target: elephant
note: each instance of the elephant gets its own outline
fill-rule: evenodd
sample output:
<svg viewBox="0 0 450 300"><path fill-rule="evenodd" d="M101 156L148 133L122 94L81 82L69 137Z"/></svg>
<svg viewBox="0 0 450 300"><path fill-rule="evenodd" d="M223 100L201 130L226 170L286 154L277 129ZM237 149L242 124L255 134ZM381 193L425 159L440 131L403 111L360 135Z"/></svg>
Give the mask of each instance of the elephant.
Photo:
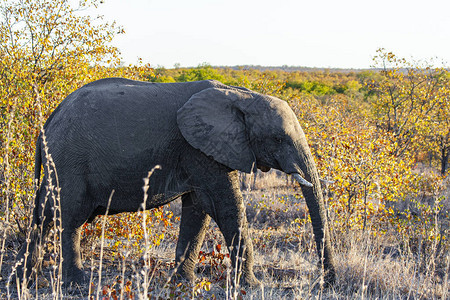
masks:
<svg viewBox="0 0 450 300"><path fill-rule="evenodd" d="M243 281L251 286L260 284L253 271L253 248L238 178L238 171L249 173L259 169L266 171L272 168L293 176L299 182L310 213L317 251L323 262L326 283L334 283L336 275L319 175L304 133L294 113L286 102L273 96L263 95L242 87L229 86L213 80L178 83L152 83L119 78L107 78L89 83L67 96L53 112L45 123L36 144L35 179L39 181L41 169L50 159L56 170L51 172L44 168L43 180L36 193L33 220L34 228L44 228L40 232L31 234L31 241L19 251L16 260L26 262L26 270L18 268L17 274L25 279L38 264L36 256L37 241L47 233L52 222L54 199L44 202L48 189L45 183L49 180L59 185L60 225L63 229L61 240L63 282L81 284L87 280L82 268L80 249L80 235L83 224L92 220L95 216L105 214L108 207L109 214L138 211L143 201L143 179L155 165L161 166L149 178L145 210L155 208L181 197L182 207L179 235L176 247L177 274L189 281L195 281L195 268L199 252L211 219L216 222L230 250L232 265L241 267ZM110 198L112 189L115 194ZM32 255L25 255L28 250Z"/></svg>

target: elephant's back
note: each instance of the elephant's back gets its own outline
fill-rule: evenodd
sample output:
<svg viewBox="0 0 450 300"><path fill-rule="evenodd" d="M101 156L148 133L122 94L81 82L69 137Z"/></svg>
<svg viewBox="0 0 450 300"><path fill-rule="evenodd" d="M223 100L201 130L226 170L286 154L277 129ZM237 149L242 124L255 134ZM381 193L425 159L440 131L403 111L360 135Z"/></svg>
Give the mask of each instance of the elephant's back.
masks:
<svg viewBox="0 0 450 300"><path fill-rule="evenodd" d="M151 165L158 164L179 152L181 134L177 126L176 115L179 109L193 94L218 83L209 81L192 83L179 83L167 84L142 82L119 78L112 78L101 80L88 84L69 95L58 107L46 123L45 128L48 142L54 158L59 164L71 165L75 168L89 168L91 173L96 169L109 169L104 166L97 166L98 162L121 169L120 163L125 168L139 169L144 161Z"/></svg>
<svg viewBox="0 0 450 300"><path fill-rule="evenodd" d="M176 113L189 99L192 95L204 89L223 84L213 81L204 81L185 83L155 83L138 81L121 78L107 78L92 82L78 89L65 98L50 116L45 125L46 132L51 132L57 129L68 131L77 129L92 130L92 126L109 130L108 126L135 124L135 129L139 129L139 123L143 127L150 128L156 126L169 126L169 122L176 122Z"/></svg>
<svg viewBox="0 0 450 300"><path fill-rule="evenodd" d="M183 104L183 93L178 93L171 99L169 93L160 86L148 83L119 78L107 78L90 83L75 91L65 98L55 110L45 124L47 135L68 134L79 132L87 135L96 133L100 135L107 136L109 132L132 126L138 131L141 127L151 127L163 123L166 127L170 121L167 117L174 114ZM172 86L167 86L166 89L173 90Z"/></svg>

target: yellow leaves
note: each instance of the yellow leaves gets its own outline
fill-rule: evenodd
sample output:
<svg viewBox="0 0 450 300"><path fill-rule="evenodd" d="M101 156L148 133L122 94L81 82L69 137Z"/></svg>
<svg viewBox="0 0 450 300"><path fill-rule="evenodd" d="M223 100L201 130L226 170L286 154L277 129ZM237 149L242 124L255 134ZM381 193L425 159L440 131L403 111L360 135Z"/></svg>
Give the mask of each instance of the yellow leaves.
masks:
<svg viewBox="0 0 450 300"><path fill-rule="evenodd" d="M40 130L40 126L64 97L86 83L105 77L125 77L142 80L153 73L149 65L142 65L125 68L114 68L119 65L118 50L108 44L118 29L115 25L102 24L87 17L78 16L67 0L47 1L22 0L24 1L1 1L0 8L4 17L0 22L0 124L11 124L7 129L5 125L0 127L0 145L8 145L8 147L0 147L0 163L3 170L7 158L10 168L8 191L3 181L0 182L1 192L0 199L4 199L4 192L14 196L17 213L27 214L28 204L32 202L33 192L34 149L36 139ZM158 215L167 227L172 225L164 215ZM102 67L102 63L107 61L113 68ZM84 0L85 5L90 4ZM37 91L32 87L37 86Z"/></svg>
<svg viewBox="0 0 450 300"><path fill-rule="evenodd" d="M161 242L165 237L165 233L157 231L157 225L162 223L164 229L172 226L172 222L173 213L170 211L164 211L162 207L141 213L123 213L108 217L106 223L104 234L105 240L116 242L108 245L114 251L120 252L121 249L131 246L139 251L144 250L146 245L150 247L159 246ZM95 221L91 224L85 224L83 227L83 238L88 238L92 236L99 238L102 232L101 222ZM143 224L143 214L145 214L146 226L147 233L149 234L149 243L145 243L145 240ZM124 242L125 240L129 242Z"/></svg>
<svg viewBox="0 0 450 300"><path fill-rule="evenodd" d="M402 155L404 151L419 151L424 150L434 152L438 157L443 148L434 142L438 139L450 140L450 135L446 135L450 126L449 116L450 104L443 99L449 99L450 89L450 82L449 73L446 69L433 66L432 61L427 61L423 63L411 62L396 56L391 52L380 49L374 59L375 67L381 68L382 79L375 84L370 85L371 89L377 96L371 100L372 115L379 127L394 134L396 143L393 148L393 152L397 155Z"/></svg>
<svg viewBox="0 0 450 300"><path fill-rule="evenodd" d="M336 182L327 187L331 196L327 201L336 214L336 228L344 229L348 226L360 228L364 227L370 219L383 217L384 202L402 199L415 192L414 188L417 175L412 172L412 165L407 154L402 158L394 156L394 150L397 146L395 139L392 134L380 132L376 127L369 123L363 114L359 115L355 113L349 114L344 102L334 102L330 100L328 105L315 104L311 105L303 105L303 110L307 109L312 111L301 111L306 115L311 114L315 116L314 122L308 122L308 133L319 170L320 175ZM304 102L310 99L303 99Z"/></svg>

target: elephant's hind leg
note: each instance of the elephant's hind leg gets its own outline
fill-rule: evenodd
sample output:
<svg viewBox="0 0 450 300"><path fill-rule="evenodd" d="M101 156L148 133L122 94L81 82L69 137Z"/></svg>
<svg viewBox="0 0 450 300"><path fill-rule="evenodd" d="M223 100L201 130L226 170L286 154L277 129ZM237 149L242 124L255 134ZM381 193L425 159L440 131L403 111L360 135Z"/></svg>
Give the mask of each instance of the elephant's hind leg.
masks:
<svg viewBox="0 0 450 300"><path fill-rule="evenodd" d="M61 249L63 257L62 268L62 275L64 284L68 287L72 284L84 284L88 280L83 270L81 258L80 243L81 233L83 224L87 221L95 209L89 204L94 202L90 198L85 183L77 180L69 182L73 184L61 189L61 207L62 211L61 216L62 231L61 236Z"/></svg>
<svg viewBox="0 0 450 300"><path fill-rule="evenodd" d="M80 240L82 225L72 226L67 225L63 220L64 231L63 229L62 236L61 249L63 254L62 273L64 282L70 285L72 283L80 284L84 284L86 280L82 265L80 247Z"/></svg>
<svg viewBox="0 0 450 300"><path fill-rule="evenodd" d="M198 254L201 248L205 235L206 230L210 222L210 217L193 204L197 202L194 198L195 194L192 192L182 196L182 212L179 236L176 251L176 263L178 267L177 273L191 282L195 280L194 270L198 259Z"/></svg>

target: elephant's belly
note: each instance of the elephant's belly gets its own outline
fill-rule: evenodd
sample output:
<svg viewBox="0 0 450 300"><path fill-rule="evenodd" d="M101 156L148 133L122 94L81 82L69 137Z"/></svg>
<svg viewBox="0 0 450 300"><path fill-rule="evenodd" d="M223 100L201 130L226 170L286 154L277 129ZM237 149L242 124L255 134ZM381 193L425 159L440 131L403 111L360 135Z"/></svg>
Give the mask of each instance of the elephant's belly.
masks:
<svg viewBox="0 0 450 300"><path fill-rule="evenodd" d="M133 195L119 193L118 195L113 195L110 206L110 210L115 213L126 212L134 212L142 210L143 205L144 201L144 197L137 197ZM145 200L146 209L150 209L158 207L166 204L176 199L181 196L187 192L168 192L170 193L162 194L151 195Z"/></svg>
<svg viewBox="0 0 450 300"><path fill-rule="evenodd" d="M111 196L110 210L116 213L137 211L142 209L142 205L145 199L146 203L146 209L158 207L176 199L190 190L186 186L177 181L173 180L174 177L166 174L153 174L150 178L146 193L147 197L145 198L144 187L144 178L148 175L142 172L123 172L119 174L117 173L106 180L97 176L90 176L89 193L96 201L101 206L106 206Z"/></svg>

